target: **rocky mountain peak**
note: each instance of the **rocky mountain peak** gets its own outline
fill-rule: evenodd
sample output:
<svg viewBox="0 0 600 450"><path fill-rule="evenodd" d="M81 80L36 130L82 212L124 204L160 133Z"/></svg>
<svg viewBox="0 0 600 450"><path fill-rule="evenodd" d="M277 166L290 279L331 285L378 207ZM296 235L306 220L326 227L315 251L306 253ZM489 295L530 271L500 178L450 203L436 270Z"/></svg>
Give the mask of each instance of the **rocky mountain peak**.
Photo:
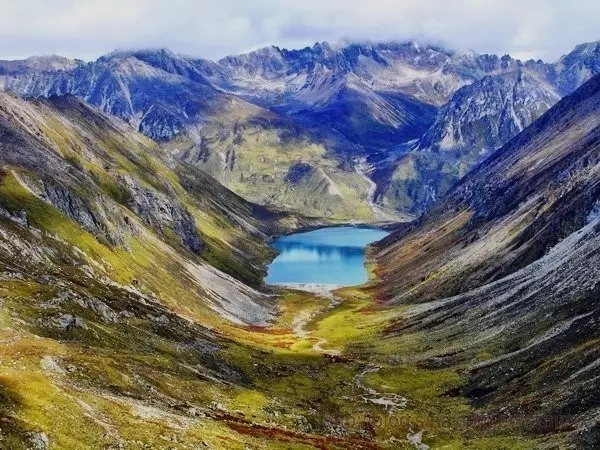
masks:
<svg viewBox="0 0 600 450"><path fill-rule="evenodd" d="M84 63L79 60L74 60L64 57L56 55L41 55L39 56L32 56L22 60L0 61L0 74L17 74L25 72L45 72L64 71L73 69Z"/></svg>
<svg viewBox="0 0 600 450"><path fill-rule="evenodd" d="M313 45L312 50L313 52L317 54L321 54L324 56L329 57L334 53L334 49L332 47L328 42L324 41L322 42L317 42Z"/></svg>
<svg viewBox="0 0 600 450"><path fill-rule="evenodd" d="M27 58L23 61L30 69L35 70L49 71L58 70L68 70L76 67L81 61L72 59L57 55L41 55L39 56L32 56Z"/></svg>
<svg viewBox="0 0 600 450"><path fill-rule="evenodd" d="M487 76L458 90L440 112L436 121L420 141L419 147L434 150L457 151L467 149L471 152L486 153L497 148L523 129L560 99L559 94L548 83L544 83L536 74L517 64L514 69L498 75Z"/></svg>
<svg viewBox="0 0 600 450"><path fill-rule="evenodd" d="M563 95L569 94L595 74L600 72L600 41L577 45L573 51L561 57L554 68L554 82L558 87Z"/></svg>
<svg viewBox="0 0 600 450"><path fill-rule="evenodd" d="M600 41L594 41L580 44L575 47L573 51L568 54L561 57L560 61L567 59L578 57L598 57L600 54Z"/></svg>

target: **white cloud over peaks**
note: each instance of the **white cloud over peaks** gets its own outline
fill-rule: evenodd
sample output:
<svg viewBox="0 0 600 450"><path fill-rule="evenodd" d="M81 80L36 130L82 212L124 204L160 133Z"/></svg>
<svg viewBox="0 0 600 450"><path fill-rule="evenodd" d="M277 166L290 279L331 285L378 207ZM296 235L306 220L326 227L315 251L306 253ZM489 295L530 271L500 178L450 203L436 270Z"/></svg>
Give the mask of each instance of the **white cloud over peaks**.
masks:
<svg viewBox="0 0 600 450"><path fill-rule="evenodd" d="M453 48L554 60L580 43L600 39L598 20L600 16L600 2L591 0L451 0L127 0L0 0L0 58L21 58L33 54L58 54L86 59L93 59L114 49L167 47L174 51L213 59L273 44L292 49L325 40L335 43L344 40L400 40L414 38L445 44Z"/></svg>

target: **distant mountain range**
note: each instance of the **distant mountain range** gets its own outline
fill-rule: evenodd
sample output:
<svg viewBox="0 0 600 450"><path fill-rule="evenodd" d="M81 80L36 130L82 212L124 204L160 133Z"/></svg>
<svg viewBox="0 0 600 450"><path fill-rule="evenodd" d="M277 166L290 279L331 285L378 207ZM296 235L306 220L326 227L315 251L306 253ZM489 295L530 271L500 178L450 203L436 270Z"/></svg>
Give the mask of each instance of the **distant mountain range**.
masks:
<svg viewBox="0 0 600 450"><path fill-rule="evenodd" d="M367 221L395 219L417 214L445 192L473 166L525 128L564 96L600 71L600 43L582 44L553 64L533 60L522 62L506 56L451 51L415 41L398 43L352 44L337 49L324 42L297 51L268 47L247 54L227 57L217 62L177 55L165 50L114 52L90 63L58 57L32 57L22 61L0 61L0 89L34 97L73 94L108 113L124 119L141 132L158 141L182 159L195 164L244 197L263 204L298 210L306 214ZM296 168L305 167L300 177Z"/></svg>

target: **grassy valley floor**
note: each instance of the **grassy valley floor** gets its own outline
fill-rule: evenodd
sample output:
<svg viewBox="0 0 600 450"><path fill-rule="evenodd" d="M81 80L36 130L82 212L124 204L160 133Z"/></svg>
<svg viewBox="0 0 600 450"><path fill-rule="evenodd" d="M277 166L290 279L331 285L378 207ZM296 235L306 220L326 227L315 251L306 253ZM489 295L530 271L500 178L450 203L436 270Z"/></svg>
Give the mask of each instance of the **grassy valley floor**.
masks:
<svg viewBox="0 0 600 450"><path fill-rule="evenodd" d="M278 317L272 325L264 328L237 326L217 318L208 325L211 331L202 337L198 328L165 312L159 319L151 310L123 323L83 326L52 334L43 324L44 311L59 297L42 282L3 280L0 285L4 308L0 321L1 448L46 448L153 448L176 449L209 448L297 449L444 448L531 448L544 445L544 440L533 440L512 420L491 423L483 410L471 407L466 399L449 394L461 384L461 371L424 369L414 362L427 350L427 336L419 334L386 337L386 326L407 312L407 307L384 311L373 304L366 289L342 288L328 297L290 290L280 292Z"/></svg>

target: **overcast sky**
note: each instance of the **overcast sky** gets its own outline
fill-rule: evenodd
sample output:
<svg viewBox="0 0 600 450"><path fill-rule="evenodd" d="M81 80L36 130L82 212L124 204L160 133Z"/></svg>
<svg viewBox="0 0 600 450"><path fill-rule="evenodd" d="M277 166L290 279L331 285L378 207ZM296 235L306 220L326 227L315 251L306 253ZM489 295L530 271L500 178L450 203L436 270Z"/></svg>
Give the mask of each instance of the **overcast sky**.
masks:
<svg viewBox="0 0 600 450"><path fill-rule="evenodd" d="M300 48L318 41L341 42L363 40L402 40L413 38L444 44L451 48L511 55L522 58L541 58L552 62L579 43L600 40L600 2L596 0L0 0L0 59L22 58L34 54L57 54L89 60L116 49L156 48L165 47L179 53L215 59L272 44L287 48Z"/></svg>

